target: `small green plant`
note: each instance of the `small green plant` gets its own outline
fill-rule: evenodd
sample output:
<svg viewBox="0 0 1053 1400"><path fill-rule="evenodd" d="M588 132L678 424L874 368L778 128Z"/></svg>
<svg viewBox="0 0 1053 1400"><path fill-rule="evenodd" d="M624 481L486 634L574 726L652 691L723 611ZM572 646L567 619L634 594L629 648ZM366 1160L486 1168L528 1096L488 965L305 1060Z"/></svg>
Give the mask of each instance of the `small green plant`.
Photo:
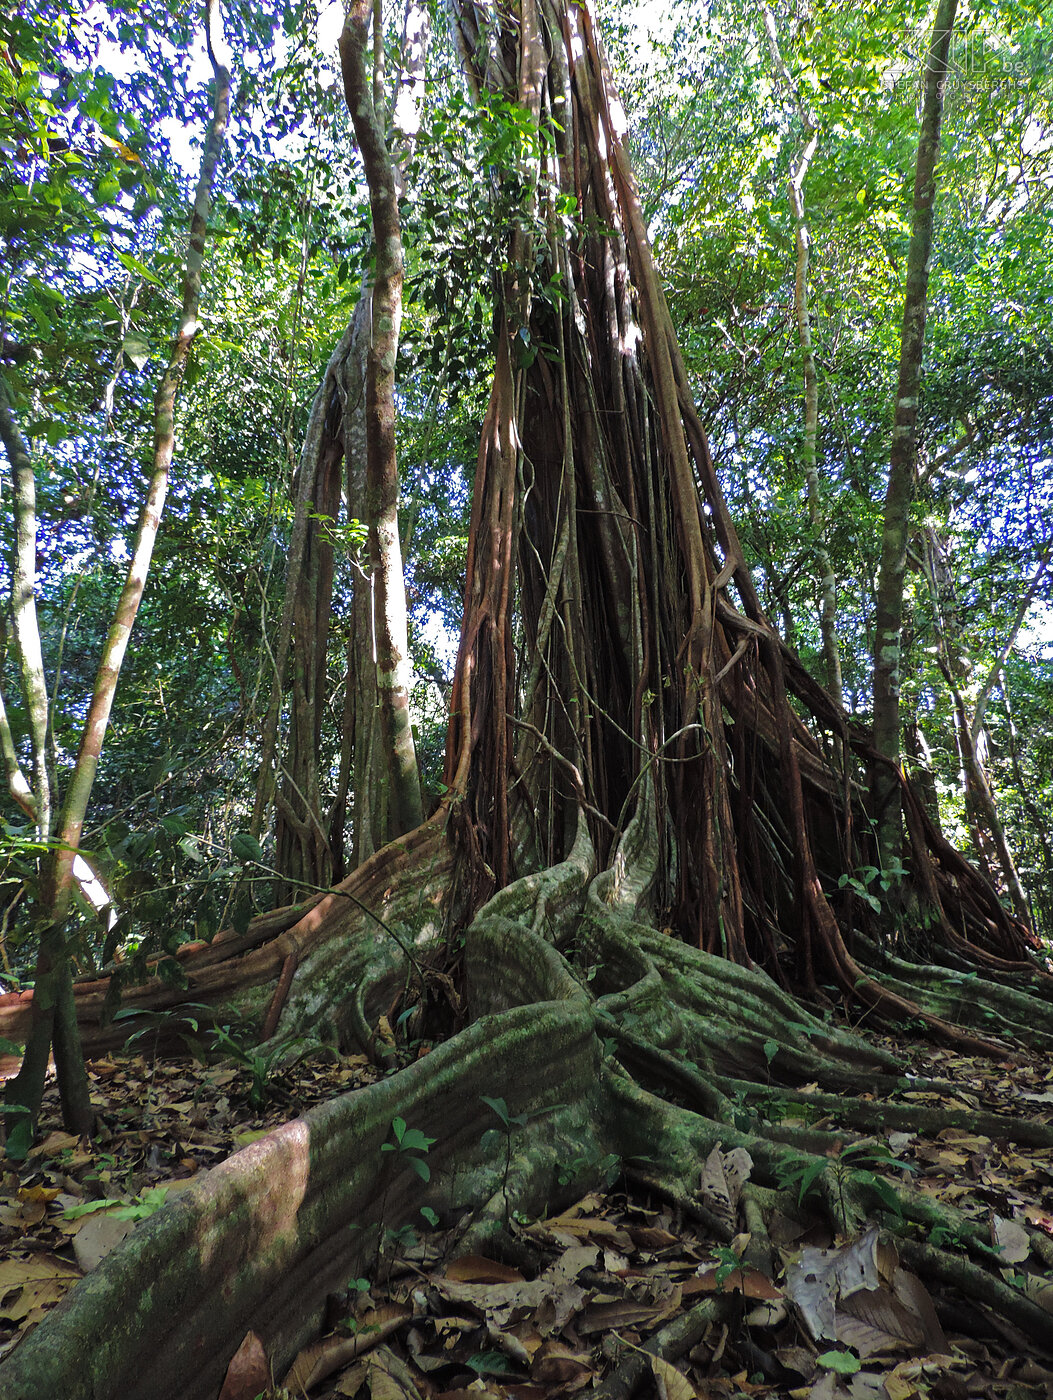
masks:
<svg viewBox="0 0 1053 1400"><path fill-rule="evenodd" d="M956 1227L940 1224L934 1224L928 1234L928 1243L941 1248L947 1248L964 1251L968 1248L969 1244L967 1232L963 1226Z"/></svg>
<svg viewBox="0 0 1053 1400"><path fill-rule="evenodd" d="M504 1161L502 1181L502 1188L505 1207L505 1225L507 1229L509 1208L508 1183L510 1173L512 1138L515 1130L525 1126L530 1115L525 1114L511 1115L506 1102L502 1097L494 1098L485 1095L480 1098L496 1115L500 1123L500 1128L488 1128L479 1140L485 1151L495 1145L504 1136Z"/></svg>
<svg viewBox="0 0 1053 1400"><path fill-rule="evenodd" d="M384 1252L394 1252L398 1249L412 1249L418 1244L418 1237L414 1227L408 1224L385 1229L382 1236Z"/></svg>
<svg viewBox="0 0 1053 1400"><path fill-rule="evenodd" d="M718 1262L715 1271L715 1281L718 1288L722 1287L726 1280L741 1267L741 1257L729 1246L719 1246L712 1250Z"/></svg>
<svg viewBox="0 0 1053 1400"><path fill-rule="evenodd" d="M425 1135L420 1129L408 1127L404 1119L397 1116L392 1120L391 1129L395 1141L381 1144L381 1153L394 1153L426 1183L432 1178L429 1164L423 1159L437 1139ZM387 1194L385 1185L378 1224L376 1268L378 1275L382 1255L389 1252L393 1259L398 1249L413 1248L417 1243L416 1231L408 1223L394 1229L385 1225ZM438 1217L430 1207L422 1207L420 1214L431 1224L437 1223Z"/></svg>
<svg viewBox="0 0 1053 1400"><path fill-rule="evenodd" d="M839 878L838 885L840 889L848 889L872 908L875 912L880 913L882 908L882 901L875 892L875 888L885 895L909 873L900 862L896 861L883 870L873 865L860 866L850 873L844 873Z"/></svg>
<svg viewBox="0 0 1053 1400"><path fill-rule="evenodd" d="M115 1219L137 1221L150 1217L165 1204L168 1188L164 1186L145 1189L130 1202L121 1203L112 1199L104 1199L82 1202L68 1208L64 1213L64 1219L73 1220L92 1214L104 1211L112 1215Z"/></svg>
<svg viewBox="0 0 1053 1400"><path fill-rule="evenodd" d="M426 1154L437 1139L428 1137L418 1129L407 1127L405 1120L396 1116L392 1121L392 1131L396 1141L382 1144L381 1152L394 1152L402 1155L407 1163L425 1183L430 1181L431 1174L429 1164L414 1154Z"/></svg>
<svg viewBox="0 0 1053 1400"><path fill-rule="evenodd" d="M332 1047L313 1037L296 1037L270 1043L265 1049L245 1043L229 1025L212 1028L213 1051L233 1060L249 1072L250 1082L248 1105L258 1111L274 1093L272 1078L279 1065L287 1059L303 1059L307 1054L322 1051L334 1056L336 1052Z"/></svg>
<svg viewBox="0 0 1053 1400"><path fill-rule="evenodd" d="M137 1027L126 1037L123 1050L130 1053L137 1044L152 1036L152 1044L148 1052L150 1064L147 1095L143 1111L144 1120L148 1120L153 1110L158 1050L162 1035L175 1037L182 1041L193 1058L204 1059L198 1035L200 1023L199 1012L210 1013L210 1008L204 1003L184 1003L174 1006L146 1012L133 1007L119 1009L113 1016L113 1021L134 1021Z"/></svg>
<svg viewBox="0 0 1053 1400"><path fill-rule="evenodd" d="M33 1141L34 1127L32 1112L27 1106L19 1104L1 1104L0 1112L8 1117L10 1122L6 1130L5 1148L7 1156L13 1161L20 1162L26 1159Z"/></svg>
<svg viewBox="0 0 1053 1400"><path fill-rule="evenodd" d="M558 1168L557 1179L560 1185L569 1185L584 1175L598 1175L606 1187L610 1187L616 1179L621 1169L621 1160L616 1154L610 1153L600 1156L597 1151L575 1157Z"/></svg>
<svg viewBox="0 0 1053 1400"><path fill-rule="evenodd" d="M799 1205L815 1189L824 1173L829 1172L836 1187L841 1220L847 1222L846 1192L853 1188L866 1188L897 1215L903 1215L898 1196L892 1184L872 1169L893 1160L897 1169L916 1170L914 1165L893 1157L887 1146L873 1141L862 1141L845 1148L837 1158L792 1156L777 1168L778 1188L785 1190L797 1188Z"/></svg>

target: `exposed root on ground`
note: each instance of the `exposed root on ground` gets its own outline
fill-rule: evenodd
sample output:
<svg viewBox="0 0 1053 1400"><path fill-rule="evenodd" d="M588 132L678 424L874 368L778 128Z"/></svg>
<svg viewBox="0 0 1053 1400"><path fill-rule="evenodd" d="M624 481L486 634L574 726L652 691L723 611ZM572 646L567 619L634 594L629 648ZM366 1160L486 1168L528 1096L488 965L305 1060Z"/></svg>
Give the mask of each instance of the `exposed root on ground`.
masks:
<svg viewBox="0 0 1053 1400"><path fill-rule="evenodd" d="M892 1105L857 1096L894 1089L904 1070L895 1057L804 1010L765 975L686 947L648 923L645 868L635 881L628 861L598 874L583 823L568 861L502 889L479 913L466 933L464 960L470 1026L417 1063L362 1091L329 1103L240 1153L165 1207L85 1280L0 1369L4 1399L49 1393L164 1397L209 1395L248 1328L259 1332L278 1370L319 1323L326 1293L377 1255L379 1234L432 1208L447 1226L462 1218L461 1247L491 1252L517 1248L509 1227L512 1211L550 1212L568 1197L558 1167L572 1158L584 1164L573 1191L599 1181L600 1162L615 1154L627 1176L663 1194L726 1241L740 1228L706 1198L699 1173L712 1152L745 1148L754 1166L743 1206L756 1258L771 1260L765 1222L776 1208L789 1216L802 1209L795 1184L809 1173L808 1204L850 1239L868 1223L878 1224L920 1276L941 1281L1053 1352L1053 1319L1032 1299L1053 1254L1048 1237L1032 1230L1033 1263L1018 1266L1020 1288L1001 1276L997 1254L974 1223L878 1170L850 1168L840 1151L877 1123L914 1128L954 1125L1025 1143L1053 1142L1052 1130L972 1110ZM396 992L417 998L416 950L376 938L359 915L348 913L345 942L305 948L282 1015L282 1033L329 1030L352 1042L371 1039L376 1017ZM385 907L405 911L445 866L434 842L419 842L416 865L401 853ZM396 1116L434 1138L426 1186L398 1153L380 1154ZM484 1096L505 1098L510 1116L525 1118L495 1144L478 1139ZM809 1104L821 1122L787 1130L765 1121L773 1100ZM85 1370L82 1337L101 1334L119 1314L125 1321L105 1348L91 1347ZM313 955L324 962L327 992L309 996L319 970L297 986ZM329 1021L337 978L343 985L345 1014Z"/></svg>

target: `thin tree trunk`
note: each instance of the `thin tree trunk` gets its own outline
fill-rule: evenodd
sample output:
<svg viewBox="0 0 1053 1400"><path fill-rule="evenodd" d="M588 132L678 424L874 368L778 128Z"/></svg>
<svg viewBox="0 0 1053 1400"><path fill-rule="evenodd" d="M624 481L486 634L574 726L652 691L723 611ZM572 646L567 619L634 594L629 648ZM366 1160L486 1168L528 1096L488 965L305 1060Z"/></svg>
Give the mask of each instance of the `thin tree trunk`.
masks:
<svg viewBox="0 0 1053 1400"><path fill-rule="evenodd" d="M774 17L767 4L761 8L773 66L778 77L795 107L803 129L803 141L791 168L788 195L795 228L795 311L802 356L804 391L804 418L801 456L805 474L808 510L814 547L821 574L819 615L827 688L839 705L843 705L842 673L837 628L837 582L832 560L824 538L825 528L817 463L818 405L818 378L813 348L808 283L811 236L805 208L804 183L819 142L819 129L816 117L797 89L780 49Z"/></svg>
<svg viewBox="0 0 1053 1400"><path fill-rule="evenodd" d="M366 39L372 12L369 0L353 0L339 41L345 93L362 156L369 190L374 240L375 267L370 306L370 330L366 383L366 496L375 600L374 613L377 688L388 768L389 807L394 835L413 829L424 819L409 707L411 678L408 643L407 614L397 514L398 478L395 432L395 367L402 310L403 255L398 209L396 165L389 152L380 117L383 94L383 31L374 23L374 67L372 84L366 70Z"/></svg>
<svg viewBox="0 0 1053 1400"><path fill-rule="evenodd" d="M32 807L38 834L45 840L50 836L52 820L52 795L47 759L48 700L36 606L36 571L37 531L35 475L30 453L18 426L6 384L0 376L0 440L4 442L14 478L15 535L11 563L11 600L13 633L32 748ZM5 760L12 790L25 810L25 779L21 777L16 759L12 767L13 746L5 740ZM6 711L3 723L7 732Z"/></svg>
<svg viewBox="0 0 1053 1400"><path fill-rule="evenodd" d="M954 600L948 560L931 526L924 534L924 556L936 630L938 663L953 701L966 809L977 857L993 879L999 870L1015 913L1025 926L1030 924L1030 908L980 755L979 740L983 724L976 721L976 710L970 715L964 688L967 671L962 654L961 627ZM1008 655L1030 601L1030 591L1010 631L1005 650ZM985 708L998 671L996 667L982 689L977 703Z"/></svg>
<svg viewBox="0 0 1053 1400"><path fill-rule="evenodd" d="M80 1047L64 933L73 882L73 865L109 720L118 678L143 593L165 499L174 447L176 398L199 322L201 274L214 179L229 114L231 74L217 3L207 0L206 37L214 74L213 114L203 148L201 170L195 194L183 288L183 300L179 329L155 398L153 463L149 487L140 515L132 557L103 650L75 764L68 785L56 829L58 844L46 863L43 896L51 921L42 938L36 981L48 989L46 995L34 997L34 1021L22 1068L9 1087L9 1101L27 1107L34 1120L40 1103L49 1048L53 1044L66 1128L76 1132L90 1132L94 1122Z"/></svg>
<svg viewBox="0 0 1053 1400"><path fill-rule="evenodd" d="M378 639L387 633L380 606L394 599L387 611L406 615L401 560L386 570L387 587L382 600L378 586L383 570L374 566L380 549L376 497L368 481L366 399L372 324L372 276L364 279L354 316L329 362L314 403L296 480L294 525L253 820L253 834L260 835L272 799L276 805L276 864L288 881L282 897L293 897L299 881L321 886L340 879L404 827L391 813L394 793L388 777L391 726L385 727L378 687ZM345 466L344 489L347 521L364 524L370 544L370 566L354 565L350 627L345 660L345 690L338 733L339 765L331 801L325 806L317 757L323 738L324 678L333 582L331 568L318 567L323 517L335 518L339 510L340 460ZM415 0L408 0L404 16L398 95L392 116L402 140L402 159L412 150L423 92L428 12ZM292 700L284 761L275 766L290 653L293 659ZM371 86L383 103L383 66L376 54ZM396 188L402 188L401 167L392 161ZM353 845L346 849L349 819Z"/></svg>
<svg viewBox="0 0 1053 1400"><path fill-rule="evenodd" d="M1021 767L1017 729L1007 680L1003 671L1000 682L1005 706L1008 734L1008 746L1014 781L1020 803L1030 819L1030 830L1032 838L1040 851L1044 882L1034 881L1029 892L1029 902L1032 912L1032 926L1042 925L1047 939L1053 934L1053 909L1049 897L1053 882L1053 842L1050 838L1048 812L1041 811L1033 799L1031 785L1026 781ZM1040 909L1040 919L1035 919L1035 905ZM1037 894L1036 885L1044 890L1042 897Z"/></svg>
<svg viewBox="0 0 1053 1400"><path fill-rule="evenodd" d="M885 761L874 763L871 796L882 866L894 870L901 851L901 808L898 769L900 754L900 695L904 581L917 449L917 425L927 311L927 295L932 247L936 177L945 82L957 0L940 0L925 70L924 91L914 189L913 225L908 257L899 372L883 524L881 561L876 604L874 668L874 746Z"/></svg>

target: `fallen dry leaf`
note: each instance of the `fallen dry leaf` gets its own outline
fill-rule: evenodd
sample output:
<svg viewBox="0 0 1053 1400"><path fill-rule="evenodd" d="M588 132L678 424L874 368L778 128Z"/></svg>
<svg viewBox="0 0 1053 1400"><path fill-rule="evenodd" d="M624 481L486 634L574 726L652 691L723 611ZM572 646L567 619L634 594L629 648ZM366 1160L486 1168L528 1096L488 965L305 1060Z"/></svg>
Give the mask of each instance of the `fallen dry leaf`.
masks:
<svg viewBox="0 0 1053 1400"><path fill-rule="evenodd" d="M696 1391L686 1377L672 1365L659 1357L651 1357L650 1362L660 1400L696 1400Z"/></svg>
<svg viewBox="0 0 1053 1400"><path fill-rule="evenodd" d="M716 1146L704 1165L699 1192L702 1201L715 1217L725 1225L730 1235L735 1232L738 1204L743 1184L748 1180L753 1166L753 1161L746 1149L740 1147L726 1153Z"/></svg>
<svg viewBox="0 0 1053 1400"><path fill-rule="evenodd" d="M38 1320L48 1308L59 1300L71 1285L81 1277L80 1272L73 1264L53 1254L41 1252L28 1257L8 1259L0 1262L0 1316L14 1323L28 1323Z"/></svg>
<svg viewBox="0 0 1053 1400"><path fill-rule="evenodd" d="M562 1342L550 1339L537 1351L531 1366L532 1379L551 1385L572 1386L587 1383L594 1374L589 1356L572 1350Z"/></svg>
<svg viewBox="0 0 1053 1400"><path fill-rule="evenodd" d="M130 1234L135 1227L135 1222L125 1219L119 1219L109 1211L101 1211L84 1218L79 1229L73 1237L73 1247L78 1265L85 1274L91 1272L107 1254Z"/></svg>
<svg viewBox="0 0 1053 1400"><path fill-rule="evenodd" d="M261 1340L255 1332L249 1330L229 1364L218 1400L255 1400L256 1396L270 1387L270 1370Z"/></svg>
<svg viewBox="0 0 1053 1400"><path fill-rule="evenodd" d="M1019 1222L994 1215L991 1220L991 1232L992 1242L1000 1252L1001 1262L1008 1264L1023 1262L1028 1258L1031 1249L1030 1240L1026 1230Z"/></svg>
<svg viewBox="0 0 1053 1400"><path fill-rule="evenodd" d="M412 1308L390 1303L368 1311L357 1319L358 1329L353 1336L333 1334L303 1348L294 1360L283 1381L284 1388L298 1393L307 1391L351 1361L382 1342L402 1325L412 1314Z"/></svg>
<svg viewBox="0 0 1053 1400"><path fill-rule="evenodd" d="M452 1261L445 1270L446 1278L459 1282L493 1284L523 1282L524 1278L520 1271L507 1265L476 1255L466 1255Z"/></svg>
<svg viewBox="0 0 1053 1400"><path fill-rule="evenodd" d="M783 1291L763 1274L755 1270L734 1270L718 1283L716 1268L709 1268L698 1274L694 1280L687 1280L683 1286L683 1293L708 1292L742 1292L746 1297L756 1300L775 1300L783 1297Z"/></svg>

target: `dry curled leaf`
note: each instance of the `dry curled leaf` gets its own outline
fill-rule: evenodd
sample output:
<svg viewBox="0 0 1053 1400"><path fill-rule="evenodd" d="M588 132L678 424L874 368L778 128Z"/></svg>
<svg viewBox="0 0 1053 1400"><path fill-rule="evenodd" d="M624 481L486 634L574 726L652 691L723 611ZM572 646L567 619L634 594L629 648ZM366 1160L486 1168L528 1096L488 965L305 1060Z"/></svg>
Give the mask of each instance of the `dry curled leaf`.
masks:
<svg viewBox="0 0 1053 1400"><path fill-rule="evenodd" d="M465 1255L452 1261L445 1270L445 1277L456 1282L491 1284L524 1282L524 1277L520 1271L507 1265L476 1255Z"/></svg>
<svg viewBox="0 0 1053 1400"><path fill-rule="evenodd" d="M753 1161L746 1149L740 1147L726 1153L716 1146L704 1165L699 1192L701 1200L717 1219L726 1226L729 1234L734 1233L737 1221L738 1204L743 1184L748 1180L753 1166Z"/></svg>

